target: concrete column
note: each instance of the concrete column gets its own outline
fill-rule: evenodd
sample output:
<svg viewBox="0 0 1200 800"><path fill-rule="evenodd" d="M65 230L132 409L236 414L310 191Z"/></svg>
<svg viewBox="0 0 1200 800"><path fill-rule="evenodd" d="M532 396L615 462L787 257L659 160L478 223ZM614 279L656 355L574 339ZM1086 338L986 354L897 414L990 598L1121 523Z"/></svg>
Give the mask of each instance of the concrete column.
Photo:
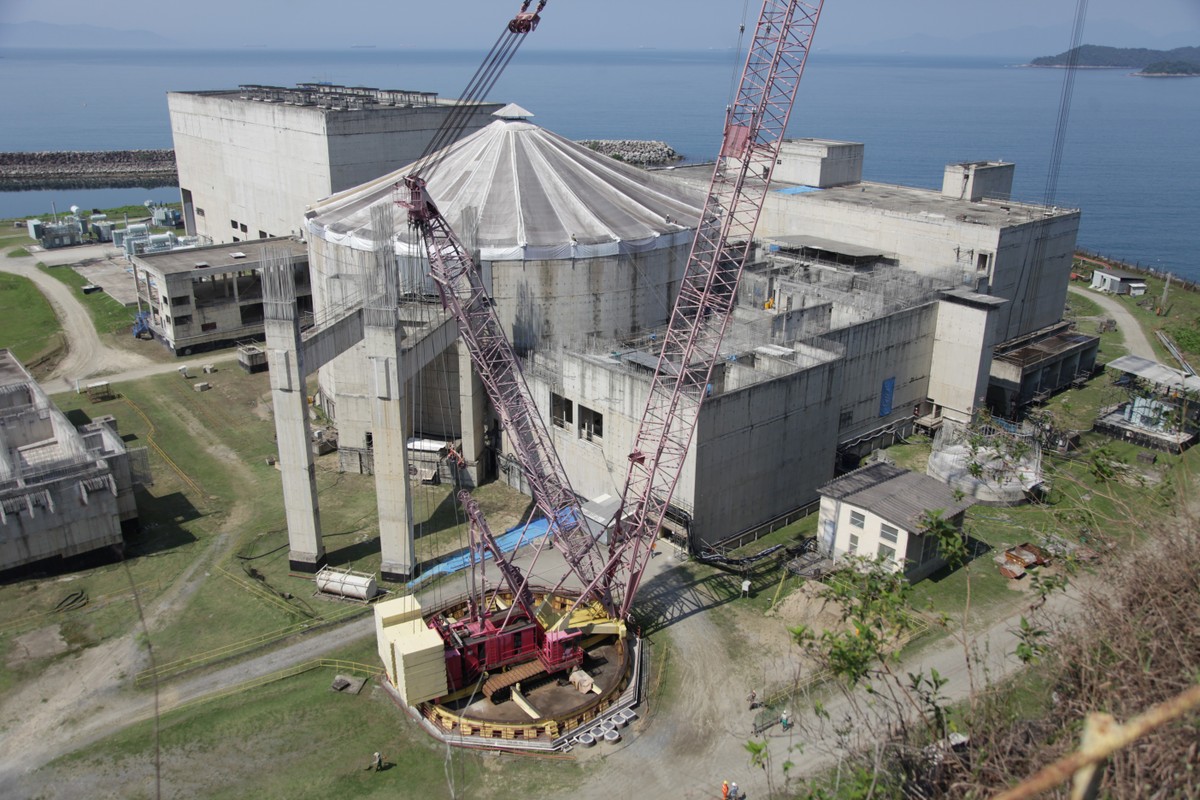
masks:
<svg viewBox="0 0 1200 800"><path fill-rule="evenodd" d="M370 367L373 451L381 550L381 574L384 580L401 581L411 578L415 567L415 557L407 443L408 436L401 345L403 338L395 306L388 308L364 308L364 340Z"/></svg>
<svg viewBox="0 0 1200 800"><path fill-rule="evenodd" d="M485 446L484 427L484 418L486 411L486 394L479 378L473 369L469 352L465 343L460 339L456 345L457 352L458 378L460 409L461 454L467 463L466 474L461 476L462 484L473 487L478 485L481 479L482 460Z"/></svg>
<svg viewBox="0 0 1200 800"><path fill-rule="evenodd" d="M264 267L264 324L284 501L289 537L289 566L296 571L315 572L325 565L325 551L321 535L318 497L313 460L299 322L294 295L294 280L290 262Z"/></svg>

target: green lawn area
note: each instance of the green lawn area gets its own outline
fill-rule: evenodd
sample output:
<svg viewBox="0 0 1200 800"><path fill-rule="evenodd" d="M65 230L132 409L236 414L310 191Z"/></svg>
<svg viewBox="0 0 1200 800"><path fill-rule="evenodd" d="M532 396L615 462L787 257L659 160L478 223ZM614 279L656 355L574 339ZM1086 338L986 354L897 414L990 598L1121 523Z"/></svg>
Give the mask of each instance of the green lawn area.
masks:
<svg viewBox="0 0 1200 800"><path fill-rule="evenodd" d="M67 266L57 267L49 267L39 264L39 269L75 290L78 298L88 311L98 333L102 335L122 332L132 328L135 310L124 306L105 292L83 293L81 288L90 282Z"/></svg>
<svg viewBox="0 0 1200 800"><path fill-rule="evenodd" d="M1155 330L1161 329L1168 333L1190 361L1200 361L1200 293L1185 290L1174 284L1168 289L1166 304L1162 302L1166 280L1146 275L1144 279L1147 287L1146 295L1136 298L1125 296L1111 296L1137 318L1161 361L1172 366L1178 366L1154 334ZM1077 261L1077 269L1091 270L1092 264L1079 266ZM1080 316L1093 316L1091 312L1080 310ZM1079 299L1072 297L1068 308ZM1095 313L1103 314L1097 308Z"/></svg>
<svg viewBox="0 0 1200 800"><path fill-rule="evenodd" d="M143 603L159 595L188 567L199 559L203 577L185 608L154 634L153 644L159 664L191 658L311 620L340 617L353 607L314 598L311 577L291 575L279 474L266 458L276 454L267 375L227 368L206 376L213 389L200 393L174 373L113 386L123 396L92 405L85 395L57 395L54 402L78 424L101 415L113 415L129 447L148 447L154 483L139 495L141 530L127 539L127 554L135 582L144 586ZM66 582L29 580L0 586L0 619L29 619L20 629L63 622L74 646L88 646L128 629L135 622L127 595L103 609L86 608L55 616L53 608L66 594L82 588L93 598L128 591L128 581L118 565L64 575ZM374 477L337 472L336 453L318 458L316 471L323 533L330 565L377 573L380 565ZM451 501L451 486L416 486L413 502L418 558L436 558L466 545L465 519ZM497 482L474 491L497 529L517 524L528 510L529 498Z"/></svg>
<svg viewBox="0 0 1200 800"><path fill-rule="evenodd" d="M24 277L0 272L0 318L4 319L4 338L0 345L11 350L16 358L24 364L34 363L61 350L63 345L61 327L51 306L32 281Z"/></svg>
<svg viewBox="0 0 1200 800"><path fill-rule="evenodd" d="M221 798L431 797L565 797L584 774L580 766L569 760L486 754L457 749L449 752L425 733L371 680L358 695L339 694L328 688L337 671L322 668L223 699L164 714L159 731L163 796ZM98 744L42 768L59 786L81 781L91 797L154 797L154 729L148 721L124 730ZM377 659L373 640L333 655L337 658L371 664ZM389 766L381 773L365 769L377 750Z"/></svg>

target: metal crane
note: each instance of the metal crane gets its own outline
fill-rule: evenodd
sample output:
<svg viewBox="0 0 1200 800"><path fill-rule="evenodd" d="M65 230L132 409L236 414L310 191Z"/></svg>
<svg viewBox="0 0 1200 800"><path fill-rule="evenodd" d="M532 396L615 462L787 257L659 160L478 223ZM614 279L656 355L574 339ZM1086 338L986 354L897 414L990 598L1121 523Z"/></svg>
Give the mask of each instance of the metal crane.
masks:
<svg viewBox="0 0 1200 800"><path fill-rule="evenodd" d="M504 333L475 263L431 200L422 174L436 165L436 150L457 138L470 113L463 116L456 131L436 136L425 156L403 184L410 223L421 235L444 306L454 314L474 365L504 426L537 505L551 526L551 541L563 553L569 568L556 590L573 574L584 587L576 604L599 605L612 620L627 619L679 477L733 308L737 285L746 261L824 1L764 0L735 102L727 111L724 137L681 287L670 319L629 464L622 500L604 556L586 527L581 510L523 378L516 356ZM527 579L501 553L477 505L465 493L461 495L481 550L491 550L515 601L499 619L488 602L473 605L472 619L451 623L435 618L433 623L458 656L447 660L451 688L461 688L482 673L537 659L537 668L552 672L581 663L580 630L564 630L572 613L554 615L534 606ZM482 98L511 58L524 35L535 28L545 0L529 15L527 0L472 81L465 101ZM496 689L511 682L500 674L488 680ZM513 681L531 672L527 669L513 669Z"/></svg>
<svg viewBox="0 0 1200 800"><path fill-rule="evenodd" d="M549 522L549 534L538 548L538 556L546 540L562 552L569 569L551 593L558 592L573 574L580 584L592 587L584 597L611 615L611 604L597 580L603 561L588 528L577 496L572 490L474 260L428 193L426 176L437 167L439 154L462 133L475 103L486 96L527 35L537 27L546 0L529 13L530 0L525 0L518 14L509 22L469 85L458 108L435 135L413 171L402 183L400 204L407 210L408 222L421 238L443 305L458 321L459 333L503 427L540 513ZM527 577L504 557L479 507L467 492L458 495L469 517L473 553L491 553L515 602L503 610L490 600L472 598L470 618L451 623L435 618L434 624L455 655L447 658L449 685L456 688L473 683L478 675L536 659L540 669L552 673L580 664L583 658L581 630L565 630L569 617L553 613L547 604L535 608ZM499 674L483 688L488 696L530 671Z"/></svg>
<svg viewBox="0 0 1200 800"><path fill-rule="evenodd" d="M681 472L722 341L732 315L737 286L748 257L772 173L775 166L824 1L807 3L796 0L764 0L734 104L727 109L724 137L685 272L663 343L628 467L621 505L616 515L604 572L597 580L617 605L618 618L627 618Z"/></svg>

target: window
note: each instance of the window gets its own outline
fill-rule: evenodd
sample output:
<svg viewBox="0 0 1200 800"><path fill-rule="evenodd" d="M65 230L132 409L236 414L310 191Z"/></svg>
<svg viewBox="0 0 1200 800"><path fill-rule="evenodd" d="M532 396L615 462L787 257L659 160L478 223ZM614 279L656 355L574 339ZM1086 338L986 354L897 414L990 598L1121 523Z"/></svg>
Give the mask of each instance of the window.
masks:
<svg viewBox="0 0 1200 800"><path fill-rule="evenodd" d="M190 304L190 296L174 296L170 298L170 302L172 306L182 306Z"/></svg>
<svg viewBox="0 0 1200 800"><path fill-rule="evenodd" d="M881 538L883 541L895 544L898 538L898 529L887 524L881 524Z"/></svg>
<svg viewBox="0 0 1200 800"><path fill-rule="evenodd" d="M854 420L854 414L852 410L840 412L839 423L839 429L844 428L852 424Z"/></svg>
<svg viewBox="0 0 1200 800"><path fill-rule="evenodd" d="M261 239L269 238L267 233L263 230L259 230L258 233L258 238Z"/></svg>
<svg viewBox="0 0 1200 800"><path fill-rule="evenodd" d="M553 392L551 394L551 414L553 424L558 427L569 430L574 423L573 406L573 402Z"/></svg>
<svg viewBox="0 0 1200 800"><path fill-rule="evenodd" d="M603 415L580 404L579 409L578 436L589 441L600 441L603 437Z"/></svg>
<svg viewBox="0 0 1200 800"><path fill-rule="evenodd" d="M895 549L886 545L880 544L878 550L878 555L888 563L895 563L895 559L896 553Z"/></svg>
<svg viewBox="0 0 1200 800"><path fill-rule="evenodd" d="M248 231L247 225L245 223L241 223L239 226L240 231L244 233Z"/></svg>
<svg viewBox="0 0 1200 800"><path fill-rule="evenodd" d="M206 216L205 215L205 211L202 207L197 207L195 210L196 215L202 217Z"/></svg>
<svg viewBox="0 0 1200 800"><path fill-rule="evenodd" d="M230 220L232 230L233 229L236 230L238 229L238 222L235 220Z"/></svg>
<svg viewBox="0 0 1200 800"><path fill-rule="evenodd" d="M201 324L201 330L205 332L215 330L217 327L217 323L213 322L207 322Z"/></svg>
<svg viewBox="0 0 1200 800"><path fill-rule="evenodd" d="M858 552L859 546L859 536L855 533L851 533L849 539L849 553L854 554Z"/></svg>
<svg viewBox="0 0 1200 800"><path fill-rule="evenodd" d="M365 448L369 450L373 450L373 432L366 432L364 438L365 444Z"/></svg>
<svg viewBox="0 0 1200 800"><path fill-rule="evenodd" d="M192 315L183 315L175 317L175 325L178 326L190 325L192 320Z"/></svg>
<svg viewBox="0 0 1200 800"><path fill-rule="evenodd" d="M865 515L861 512L855 511L851 511L850 516L850 524L855 527L860 528L865 528Z"/></svg>

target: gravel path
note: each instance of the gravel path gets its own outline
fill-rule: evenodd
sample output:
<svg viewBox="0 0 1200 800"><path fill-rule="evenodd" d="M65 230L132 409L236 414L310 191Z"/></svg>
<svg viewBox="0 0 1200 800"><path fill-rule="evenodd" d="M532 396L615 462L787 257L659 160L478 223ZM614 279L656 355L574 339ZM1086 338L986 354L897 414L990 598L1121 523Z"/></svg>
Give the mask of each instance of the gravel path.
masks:
<svg viewBox="0 0 1200 800"><path fill-rule="evenodd" d="M1117 322L1118 329L1124 337L1124 342L1130 353L1157 362L1159 359L1136 317L1126 309L1120 300L1105 294L1076 286L1070 286L1069 291L1076 295L1086 298L1100 307Z"/></svg>

